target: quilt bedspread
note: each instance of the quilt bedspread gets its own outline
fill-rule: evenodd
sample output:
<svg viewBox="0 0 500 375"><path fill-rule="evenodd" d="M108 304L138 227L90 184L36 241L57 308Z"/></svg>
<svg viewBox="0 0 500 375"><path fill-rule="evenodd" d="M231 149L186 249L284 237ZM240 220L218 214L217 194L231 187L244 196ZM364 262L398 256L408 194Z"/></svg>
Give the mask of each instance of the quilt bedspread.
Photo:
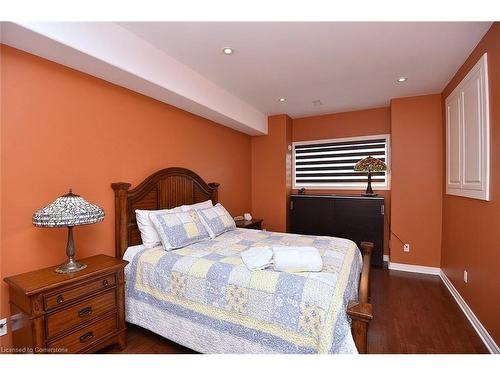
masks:
<svg viewBox="0 0 500 375"><path fill-rule="evenodd" d="M142 250L132 260L126 288L127 299L137 300L168 311L172 314L208 326L211 330L229 332L234 336L269 347L271 352L292 353L346 353L357 352L350 332L349 318L346 313L347 302L357 297L357 288L362 262L361 254L354 242L339 238L288 234L242 229L235 229L220 236L168 252L160 248ZM249 271L242 262L239 253L253 246L267 246L271 245L315 246L321 252L324 265L323 272L298 273L276 272L271 268L259 271Z"/></svg>

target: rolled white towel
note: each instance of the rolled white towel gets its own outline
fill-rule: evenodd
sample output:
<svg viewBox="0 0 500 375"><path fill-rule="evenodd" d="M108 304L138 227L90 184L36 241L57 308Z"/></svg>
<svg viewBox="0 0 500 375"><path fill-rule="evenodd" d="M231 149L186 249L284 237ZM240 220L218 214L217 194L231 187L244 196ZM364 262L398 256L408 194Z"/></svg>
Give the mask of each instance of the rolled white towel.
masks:
<svg viewBox="0 0 500 375"><path fill-rule="evenodd" d="M308 246L273 246L274 268L277 271L300 272L318 272L322 270L323 266L322 258L319 252L316 248Z"/></svg>
<svg viewBox="0 0 500 375"><path fill-rule="evenodd" d="M253 271L260 270L264 269L270 266L273 256L273 252L270 247L266 246L260 247L252 247L245 251L241 252L241 256L244 264L246 265L248 269Z"/></svg>

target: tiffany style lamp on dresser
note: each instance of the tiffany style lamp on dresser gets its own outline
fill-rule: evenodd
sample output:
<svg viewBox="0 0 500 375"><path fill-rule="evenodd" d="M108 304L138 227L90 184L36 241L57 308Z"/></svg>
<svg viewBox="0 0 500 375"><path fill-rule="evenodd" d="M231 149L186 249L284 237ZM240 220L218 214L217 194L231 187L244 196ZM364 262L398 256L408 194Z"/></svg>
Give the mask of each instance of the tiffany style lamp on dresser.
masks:
<svg viewBox="0 0 500 375"><path fill-rule="evenodd" d="M79 225L98 223L104 219L104 210L98 206L90 203L80 196L72 193L71 188L68 194L63 195L47 206L38 210L33 214L32 223L38 227L55 228L64 227L68 227L68 237L66 250L68 261L56 268L55 272L67 274L80 271L86 268L88 265L74 261L75 249L73 238L73 227Z"/></svg>
<svg viewBox="0 0 500 375"><path fill-rule="evenodd" d="M367 172L368 184L365 192L362 196L369 196L367 197L377 196L377 194L373 192L372 185L371 187L372 179L372 175L375 175L376 177L384 175L387 168L386 164L382 161L378 159L369 156L359 161L358 161L354 167L354 170L358 172Z"/></svg>

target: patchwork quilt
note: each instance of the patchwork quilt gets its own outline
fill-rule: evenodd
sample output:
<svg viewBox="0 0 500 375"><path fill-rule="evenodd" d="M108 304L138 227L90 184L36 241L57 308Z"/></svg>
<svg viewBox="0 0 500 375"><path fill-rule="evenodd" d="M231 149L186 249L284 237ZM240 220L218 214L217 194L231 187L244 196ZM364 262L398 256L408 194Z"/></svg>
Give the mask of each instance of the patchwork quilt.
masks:
<svg viewBox="0 0 500 375"><path fill-rule="evenodd" d="M239 228L222 234L215 238L192 244L183 248L167 252L160 248L146 249L137 254L129 266L126 294L127 305L137 301L206 327L213 332L223 332L239 339L257 343L261 346L268 347L270 352L289 353L351 353L356 351L350 330L350 322L346 312L347 302L357 298L357 288L363 259L355 243L349 240L331 237L298 235L243 229ZM324 265L323 272L298 273L276 272L271 268L259 271L249 271L242 261L239 253L253 246L273 246L314 246L321 252Z"/></svg>

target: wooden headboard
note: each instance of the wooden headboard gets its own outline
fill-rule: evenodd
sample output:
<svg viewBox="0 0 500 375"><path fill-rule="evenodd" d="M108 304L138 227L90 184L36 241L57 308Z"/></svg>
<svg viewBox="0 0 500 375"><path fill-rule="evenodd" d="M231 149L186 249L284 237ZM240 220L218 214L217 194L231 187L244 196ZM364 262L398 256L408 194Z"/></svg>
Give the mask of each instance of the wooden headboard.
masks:
<svg viewBox="0 0 500 375"><path fill-rule="evenodd" d="M141 209L152 210L172 208L181 205L198 203L211 199L214 205L218 202L218 183L207 183L198 175L192 171L184 168L173 167L161 170L149 176L135 188L131 189L131 183L118 182L111 185L115 194L115 251L116 257L121 259L126 249L130 246L141 244L142 242L135 215L135 209Z"/></svg>

